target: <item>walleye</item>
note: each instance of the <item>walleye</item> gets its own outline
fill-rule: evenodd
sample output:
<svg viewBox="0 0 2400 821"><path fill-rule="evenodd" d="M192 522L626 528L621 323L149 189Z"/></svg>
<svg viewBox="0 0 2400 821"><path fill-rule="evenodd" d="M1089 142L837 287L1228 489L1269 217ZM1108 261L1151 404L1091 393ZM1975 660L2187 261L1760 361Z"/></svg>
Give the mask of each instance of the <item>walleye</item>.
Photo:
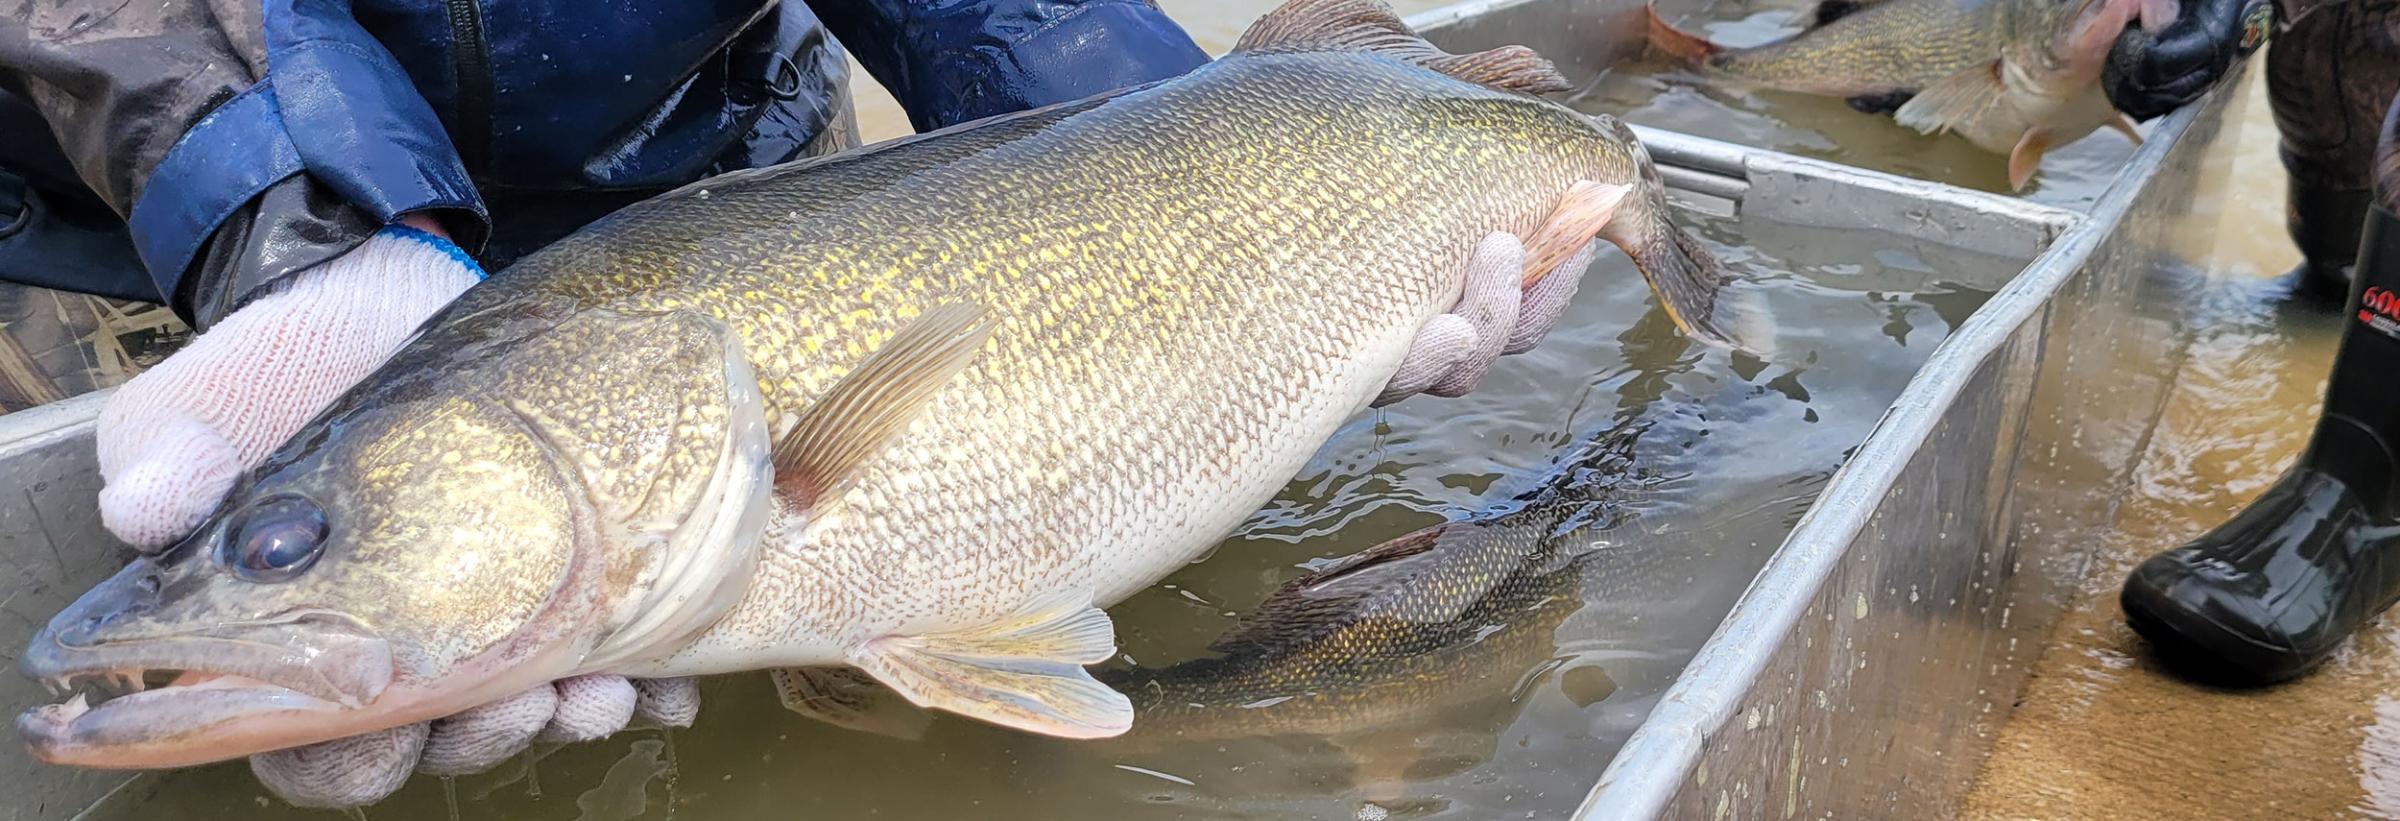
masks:
<svg viewBox="0 0 2400 821"><path fill-rule="evenodd" d="M212 521L160 558L139 560L58 615L22 657L25 673L58 686L117 675L175 681L91 706L81 696L26 712L18 725L35 755L48 762L116 768L190 766L440 717L570 675L682 676L792 667L870 678L918 704L1042 734L1099 738L1127 730L1132 705L1084 669L1115 653L1106 607L1190 561L1262 504L1394 374L1418 330L1459 298L1469 250L1493 230L1534 238L1528 271L1564 258L1596 235L1624 248L1683 327L1712 337L1717 264L1669 221L1662 185L1629 129L1531 96L1565 83L1523 47L1456 56L1439 52L1370 0L1296 0L1260 21L1229 55L1178 79L805 163L726 175L630 207L525 259L445 309L389 362L246 477Z"/></svg>
<svg viewBox="0 0 2400 821"><path fill-rule="evenodd" d="M2108 126L2139 143L2139 133L2108 101L2098 82L2108 52L2125 26L2136 18L2153 33L2174 20L2178 6L2168 0L1826 0L1811 13L1811 27L1786 39L1750 48L1727 49L1672 27L1650 8L1650 42L1658 50L1717 72L1771 88L1846 98L1853 107L1872 113L1891 113L1901 124L1928 134L1955 132L1987 151L2008 155L2011 187L2021 191L2033 176L2044 153Z"/></svg>
<svg viewBox="0 0 2400 821"><path fill-rule="evenodd" d="M1630 427L1598 437L1520 494L1466 517L1430 527L1349 556L1282 586L1210 647L1216 655L1163 666L1103 670L1100 678L1134 698L1137 726L1128 741L1171 739L1180 743L1253 736L1302 735L1329 738L1359 762L1359 783L1390 785L1424 756L1420 740L1468 715L1492 739L1519 712L1527 681L1559 670L1556 629L1593 596L1634 598L1675 587L1660 572L1666 556L1643 545L1609 546L1606 534L1627 519L1626 501L1662 478L1632 466L1638 428Z"/></svg>

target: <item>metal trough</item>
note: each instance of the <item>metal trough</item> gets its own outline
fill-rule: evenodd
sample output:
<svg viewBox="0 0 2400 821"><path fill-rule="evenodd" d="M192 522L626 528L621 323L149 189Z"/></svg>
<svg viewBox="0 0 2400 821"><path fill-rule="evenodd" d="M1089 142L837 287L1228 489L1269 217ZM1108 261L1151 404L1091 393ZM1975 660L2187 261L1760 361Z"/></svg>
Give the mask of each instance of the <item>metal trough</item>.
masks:
<svg viewBox="0 0 2400 821"><path fill-rule="evenodd" d="M1685 204L1825 229L1880 229L2032 262L1938 349L1741 598L1581 803L1581 818L1929 816L1953 810L2008 715L2027 668L2085 570L2092 534L2108 525L2166 395L2158 363L2180 356L2172 283L2158 276L2164 232L2189 209L2198 159L2227 105L2222 96L2166 119L2086 214L1654 130L1642 134ZM94 393L0 418L0 659L12 659L38 625L129 557L99 526L90 430L102 396ZM1452 51L1526 42L1588 78L1638 50L1640 0L1477 0L1416 16L1411 22ZM7 742L0 749L0 817L65 818L138 781L128 774L40 767ZM0 704L13 711L45 697L31 683L0 675Z"/></svg>

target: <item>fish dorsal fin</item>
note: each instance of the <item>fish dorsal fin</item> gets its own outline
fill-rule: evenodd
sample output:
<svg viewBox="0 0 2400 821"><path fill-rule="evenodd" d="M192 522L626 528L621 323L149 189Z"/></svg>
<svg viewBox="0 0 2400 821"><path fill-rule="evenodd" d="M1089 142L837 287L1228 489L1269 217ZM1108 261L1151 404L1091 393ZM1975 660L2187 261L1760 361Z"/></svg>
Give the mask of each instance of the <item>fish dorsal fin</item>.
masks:
<svg viewBox="0 0 2400 821"><path fill-rule="evenodd" d="M1356 50L1378 53L1462 80L1494 88L1531 94L1565 91L1572 87L1550 62L1524 46L1511 46L1463 55L1447 53L1419 36L1379 0L1291 0L1254 23L1234 46L1237 52L1260 53Z"/></svg>
<svg viewBox="0 0 2400 821"><path fill-rule="evenodd" d="M774 447L775 489L803 510L839 494L860 465L905 430L937 392L970 363L990 333L985 310L978 306L949 303L924 312L898 331L808 409Z"/></svg>
<svg viewBox="0 0 2400 821"><path fill-rule="evenodd" d="M1462 525L1452 522L1421 529L1352 555L1282 585L1247 616L1211 644L1210 650L1228 656L1255 657L1275 656L1306 647L1348 623L1366 616L1374 597L1403 592L1441 565L1433 554L1444 534Z"/></svg>

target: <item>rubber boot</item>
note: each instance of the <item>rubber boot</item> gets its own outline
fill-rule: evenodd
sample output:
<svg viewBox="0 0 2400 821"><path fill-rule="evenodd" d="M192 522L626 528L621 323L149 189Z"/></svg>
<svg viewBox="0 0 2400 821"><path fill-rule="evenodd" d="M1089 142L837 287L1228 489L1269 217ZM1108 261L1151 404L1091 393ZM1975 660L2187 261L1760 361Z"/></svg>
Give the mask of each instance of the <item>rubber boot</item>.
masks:
<svg viewBox="0 0 2400 821"><path fill-rule="evenodd" d="M2400 528L2396 528L2395 443L2400 440L2400 393L2389 380L2400 364L2400 217L2377 205L2369 209L2348 306L2350 319L2330 377L2322 414L2307 451L2274 485L2234 518L2189 544L2152 557L2134 569L2120 596L2128 621L2170 666L2203 681L2250 687L2291 679L2314 668L2362 625L2400 599Z"/></svg>
<svg viewBox="0 0 2400 821"><path fill-rule="evenodd" d="M2295 174L2288 187L2287 228L2303 259L2288 275L2296 294L2331 304L2339 301L2350 292L2352 261L2360 248L2361 230L2372 196L2369 191L2326 188L2305 183Z"/></svg>

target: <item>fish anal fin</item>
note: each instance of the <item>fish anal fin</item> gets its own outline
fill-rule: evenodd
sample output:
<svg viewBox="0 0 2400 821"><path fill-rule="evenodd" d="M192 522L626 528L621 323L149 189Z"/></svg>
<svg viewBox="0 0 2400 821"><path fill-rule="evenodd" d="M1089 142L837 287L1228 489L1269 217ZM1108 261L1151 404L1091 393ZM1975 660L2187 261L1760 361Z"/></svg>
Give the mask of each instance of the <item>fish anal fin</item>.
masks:
<svg viewBox="0 0 2400 821"><path fill-rule="evenodd" d="M920 740L931 722L931 715L893 698L893 694L865 673L851 668L829 667L800 667L770 670L781 704L794 712L841 728L905 740Z"/></svg>
<svg viewBox="0 0 2400 821"><path fill-rule="evenodd" d="M2053 135L2048 130L2037 128L2026 131L2009 156L2009 179L2012 191L2022 191L2036 173L2042 158L2055 142Z"/></svg>
<svg viewBox="0 0 2400 821"><path fill-rule="evenodd" d="M1522 282L1528 288L1594 239L1611 219L1633 189L1633 185L1601 183L1583 179L1571 185L1552 212L1525 243L1526 259Z"/></svg>
<svg viewBox="0 0 2400 821"><path fill-rule="evenodd" d="M1033 606L996 623L939 634L882 637L868 642L852 654L852 663L917 706L945 710L1014 729L1067 738L1099 738L1119 735L1129 728L1134 714L1129 699L1094 679L1083 666L1105 660L1115 653L1113 629L1105 613L1087 604L1056 601Z"/></svg>
<svg viewBox="0 0 2400 821"><path fill-rule="evenodd" d="M1935 134L1950 130L1979 118L2002 97L2005 90L2000 75L2000 61L1994 60L1955 73L1926 87L1894 112L1895 119L1901 124L1926 134Z"/></svg>
<svg viewBox="0 0 2400 821"><path fill-rule="evenodd" d="M986 311L977 306L949 303L923 312L894 334L801 414L796 424L776 444L773 454L776 490L802 510L838 494L860 465L905 431L940 389L966 368L991 332Z"/></svg>
<svg viewBox="0 0 2400 821"><path fill-rule="evenodd" d="M1235 51L1258 53L1358 50L1376 53L1424 67L1458 79L1508 91L1535 94L1564 91L1572 87L1553 65L1528 48L1512 46L1463 55L1446 53L1416 34L1380 0L1291 0L1253 23L1236 44Z"/></svg>
<svg viewBox="0 0 2400 821"><path fill-rule="evenodd" d="M1695 64L1703 63L1724 49L1703 37L1680 30L1669 23L1659 14L1654 2L1646 5L1648 44L1652 49L1676 59Z"/></svg>

